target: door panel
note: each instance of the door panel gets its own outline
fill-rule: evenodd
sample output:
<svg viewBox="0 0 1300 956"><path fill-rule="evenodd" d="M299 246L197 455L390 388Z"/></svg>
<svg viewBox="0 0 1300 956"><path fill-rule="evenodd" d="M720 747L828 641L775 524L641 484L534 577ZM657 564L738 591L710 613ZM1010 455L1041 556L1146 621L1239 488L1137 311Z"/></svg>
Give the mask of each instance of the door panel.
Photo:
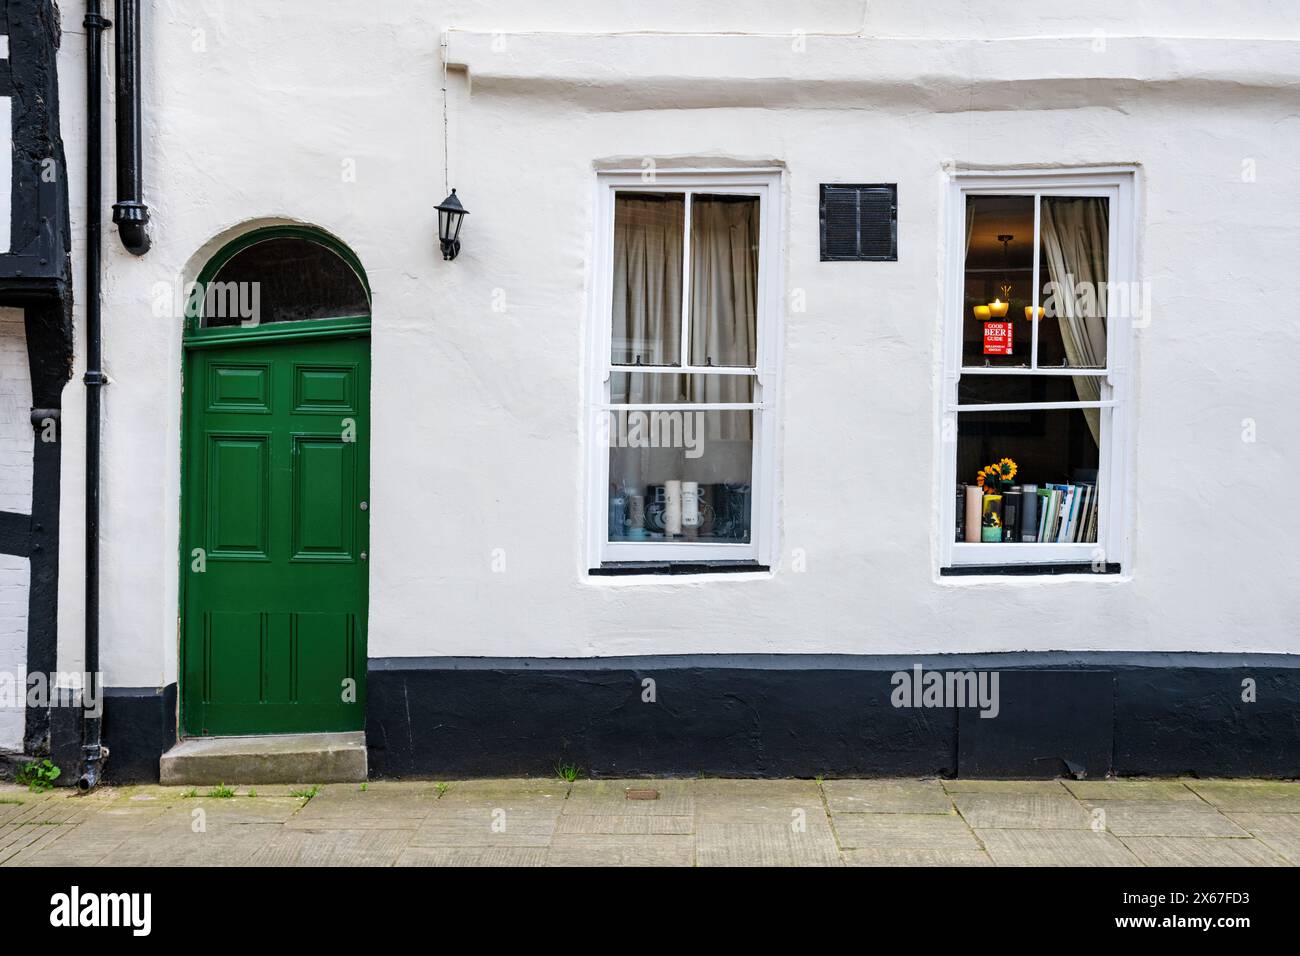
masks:
<svg viewBox="0 0 1300 956"><path fill-rule="evenodd" d="M353 560L354 554L352 537L359 500L355 493L355 443L344 442L336 436L298 436L294 437L292 461L293 474L293 560Z"/></svg>
<svg viewBox="0 0 1300 956"><path fill-rule="evenodd" d="M204 537L209 557L239 557L267 559L267 527L270 508L270 455L271 435L266 433L233 435L207 433L207 502L204 511L206 533Z"/></svg>
<svg viewBox="0 0 1300 956"><path fill-rule="evenodd" d="M248 411L266 413L271 412L270 393L271 375L269 366L225 363L209 364L209 379L207 383L209 411Z"/></svg>
<svg viewBox="0 0 1300 956"><path fill-rule="evenodd" d="M187 355L183 523L182 728L190 735L270 733L355 730L364 726L364 681L366 656L368 511L361 507L368 494L369 371L367 338L296 340L193 350Z"/></svg>
<svg viewBox="0 0 1300 956"><path fill-rule="evenodd" d="M319 367L297 365L294 372L294 411L301 412L344 413L355 411L354 400L356 393L356 369Z"/></svg>

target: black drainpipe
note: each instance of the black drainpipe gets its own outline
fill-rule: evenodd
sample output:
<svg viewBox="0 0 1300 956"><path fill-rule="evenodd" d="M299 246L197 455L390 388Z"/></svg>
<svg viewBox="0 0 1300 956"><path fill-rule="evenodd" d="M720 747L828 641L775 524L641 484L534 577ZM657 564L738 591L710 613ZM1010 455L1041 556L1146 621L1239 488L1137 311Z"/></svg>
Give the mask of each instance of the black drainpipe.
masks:
<svg viewBox="0 0 1300 956"><path fill-rule="evenodd" d="M87 684L83 698L83 769L76 786L83 792L93 789L101 779L103 753L101 741L102 700L99 671L99 515L101 390L107 379L102 370L100 290L102 213L101 149L101 33L112 24L101 15L99 0L87 0L84 22L87 45L87 163L86 208L87 222L86 277L86 391L85 588L85 668ZM98 714L86 705L91 700L100 706Z"/></svg>
<svg viewBox="0 0 1300 956"><path fill-rule="evenodd" d="M142 157L140 23L139 0L115 0L116 27L115 40L116 82L116 160L118 201L113 205L113 222L118 225L120 238L127 251L136 256L144 255L150 249L150 240L146 228L149 218L149 210L142 200Z"/></svg>

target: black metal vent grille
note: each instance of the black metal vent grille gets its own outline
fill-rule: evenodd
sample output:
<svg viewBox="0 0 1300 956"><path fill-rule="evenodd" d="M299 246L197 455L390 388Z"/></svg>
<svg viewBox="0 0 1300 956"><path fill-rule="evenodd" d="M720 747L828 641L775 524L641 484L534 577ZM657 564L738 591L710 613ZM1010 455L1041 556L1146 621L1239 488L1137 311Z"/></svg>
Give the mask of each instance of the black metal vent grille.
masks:
<svg viewBox="0 0 1300 956"><path fill-rule="evenodd" d="M821 261L897 261L897 184L838 185L822 184L820 202Z"/></svg>

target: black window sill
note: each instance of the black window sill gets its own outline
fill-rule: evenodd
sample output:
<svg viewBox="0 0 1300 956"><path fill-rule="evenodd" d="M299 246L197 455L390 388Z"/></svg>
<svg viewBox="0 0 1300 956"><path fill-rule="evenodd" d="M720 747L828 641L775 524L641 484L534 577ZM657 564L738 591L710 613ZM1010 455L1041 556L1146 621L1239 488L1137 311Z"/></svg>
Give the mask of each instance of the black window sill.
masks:
<svg viewBox="0 0 1300 956"><path fill-rule="evenodd" d="M1091 563L1085 562L1071 563L984 565L966 565L941 568L939 573L944 576L996 575L1011 576L1035 576L1088 574L1105 575L1114 575L1122 572L1119 563L1106 563L1102 569L1095 569Z"/></svg>
<svg viewBox="0 0 1300 956"><path fill-rule="evenodd" d="M674 562L631 561L625 562L608 562L589 570L589 574L595 576L643 575L681 575L750 572L768 572L771 568L754 561L739 561L719 560L718 561Z"/></svg>

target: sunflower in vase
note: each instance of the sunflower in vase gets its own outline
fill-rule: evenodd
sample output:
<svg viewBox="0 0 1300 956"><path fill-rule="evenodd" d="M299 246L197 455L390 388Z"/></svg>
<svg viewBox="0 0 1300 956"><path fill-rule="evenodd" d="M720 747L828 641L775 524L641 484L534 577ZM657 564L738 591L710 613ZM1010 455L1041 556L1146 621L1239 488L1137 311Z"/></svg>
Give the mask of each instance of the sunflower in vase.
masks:
<svg viewBox="0 0 1300 956"><path fill-rule="evenodd" d="M1005 457L998 462L986 466L977 474L977 484L982 488L986 494L996 494L1010 488L1018 470L1018 466L1014 460Z"/></svg>

